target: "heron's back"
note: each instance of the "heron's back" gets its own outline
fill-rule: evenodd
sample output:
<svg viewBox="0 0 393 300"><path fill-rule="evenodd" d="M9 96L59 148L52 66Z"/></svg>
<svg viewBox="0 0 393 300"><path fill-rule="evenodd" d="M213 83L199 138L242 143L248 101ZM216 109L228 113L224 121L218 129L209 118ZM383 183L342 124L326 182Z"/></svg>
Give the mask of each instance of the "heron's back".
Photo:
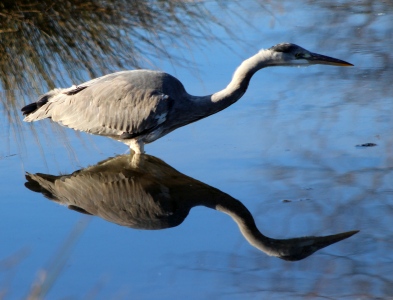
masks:
<svg viewBox="0 0 393 300"><path fill-rule="evenodd" d="M69 99L73 96L76 107L83 108L84 105L88 106L91 100L101 98L101 101L107 101L120 100L130 93L136 95L131 99L137 99L142 100L139 95L147 90L159 92L169 96L175 99L182 97L187 94L181 82L176 78L169 74L163 72L147 70L133 70L118 72L106 75L69 88L57 89L52 90L41 96L37 102L29 104L22 108L23 115L26 115L25 121L29 122L51 117L48 110L42 108L48 103L52 103L52 106L65 100ZM109 97L115 93L117 97ZM82 92L83 97L79 97ZM39 109L43 110L38 113ZM104 97L99 96L104 95Z"/></svg>

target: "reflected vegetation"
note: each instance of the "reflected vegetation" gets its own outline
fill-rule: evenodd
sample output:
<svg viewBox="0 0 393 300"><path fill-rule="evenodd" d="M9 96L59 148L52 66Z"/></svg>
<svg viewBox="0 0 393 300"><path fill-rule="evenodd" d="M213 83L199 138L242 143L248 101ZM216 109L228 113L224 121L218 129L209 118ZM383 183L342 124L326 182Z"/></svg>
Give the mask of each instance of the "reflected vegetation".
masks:
<svg viewBox="0 0 393 300"><path fill-rule="evenodd" d="M358 58L359 64L355 62L357 69L353 88L347 88L345 100L360 105L369 104L370 100L391 95L393 91L393 87L391 84L390 70L393 63L393 57L391 54L390 46L393 42L393 37L391 29L393 25L393 1L384 1L362 0L353 5L353 1L346 0L326 1L320 1L308 0L307 3L312 7L316 7L326 12L324 19L326 24L329 23L337 26L318 26L318 39L321 47L331 46L332 47L339 47L347 52L353 53L353 56ZM315 29L315 23L311 22L312 26L308 26L303 30L312 32ZM353 75L341 71L338 75L348 78ZM362 92L359 94L359 87L362 87ZM330 37L331 35L335 37L333 41ZM357 55L362 55L362 59Z"/></svg>
<svg viewBox="0 0 393 300"><path fill-rule="evenodd" d="M39 173L26 175L26 187L35 192L41 193L47 198L76 211L87 214L98 216L110 222L133 228L154 230L174 227L180 225L194 206L204 206L228 214L237 224L244 238L253 246L267 254L291 261L300 260L307 257L320 249L349 237L358 232L352 231L321 237L306 237L286 239L273 239L263 235L258 229L250 212L242 203L229 195L219 190L185 175L174 169L158 158L147 155L138 156L137 160L132 155L124 155L108 159L88 168L76 171L69 175L57 176Z"/></svg>

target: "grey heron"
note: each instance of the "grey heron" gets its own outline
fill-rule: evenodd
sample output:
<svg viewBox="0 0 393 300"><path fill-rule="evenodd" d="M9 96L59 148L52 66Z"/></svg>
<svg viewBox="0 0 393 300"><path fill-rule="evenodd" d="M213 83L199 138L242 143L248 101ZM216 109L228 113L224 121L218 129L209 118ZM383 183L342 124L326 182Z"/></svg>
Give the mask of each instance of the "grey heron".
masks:
<svg viewBox="0 0 393 300"><path fill-rule="evenodd" d="M216 113L224 109L239 100L247 90L251 77L259 70L265 67L322 64L340 66L352 66L352 64L341 60L311 52L297 45L289 43L281 43L270 48L261 50L256 54L240 64L227 87L213 94L204 96L194 96L187 93L182 83L174 77L164 72L145 70L138 70L122 71L103 76L69 88L52 90L40 97L38 101L25 106L22 110L26 122L38 121L47 118L73 129L99 135L106 136L125 143L136 153L144 153L144 145L154 141L176 129Z"/></svg>
<svg viewBox="0 0 393 300"><path fill-rule="evenodd" d="M359 232L351 231L325 236L313 236L284 239L273 239L262 234L256 225L251 213L242 202L215 188L179 172L158 158L144 154L138 156L141 161L138 165L131 164L132 158L127 154L108 159L97 164L74 172L68 175L31 174L27 173L25 186L35 192L41 193L46 197L73 210L83 213L97 216L119 225L139 229L157 230L175 227L183 222L193 207L202 206L216 210L229 215L237 225L242 235L252 246L269 255L292 261L305 258L323 248L345 239Z"/></svg>

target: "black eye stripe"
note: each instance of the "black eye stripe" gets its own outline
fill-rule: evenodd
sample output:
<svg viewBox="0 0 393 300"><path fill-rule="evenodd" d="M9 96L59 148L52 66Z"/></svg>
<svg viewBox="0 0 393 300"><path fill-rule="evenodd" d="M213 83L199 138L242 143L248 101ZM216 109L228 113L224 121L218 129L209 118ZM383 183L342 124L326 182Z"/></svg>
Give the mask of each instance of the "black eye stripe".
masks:
<svg viewBox="0 0 393 300"><path fill-rule="evenodd" d="M278 52L289 53L290 53L295 51L300 48L300 47L294 44L288 43L283 43L274 46L268 49Z"/></svg>

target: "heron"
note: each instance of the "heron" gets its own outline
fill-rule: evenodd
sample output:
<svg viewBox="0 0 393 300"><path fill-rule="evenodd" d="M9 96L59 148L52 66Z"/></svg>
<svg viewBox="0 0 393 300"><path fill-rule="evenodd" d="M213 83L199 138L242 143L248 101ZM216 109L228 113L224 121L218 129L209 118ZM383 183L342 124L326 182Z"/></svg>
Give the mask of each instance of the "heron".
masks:
<svg viewBox="0 0 393 300"><path fill-rule="evenodd" d="M198 96L190 95L179 80L171 75L161 71L145 70L134 70L122 71L106 75L69 88L56 88L43 95L35 102L24 106L21 110L25 116L24 121L29 122L36 121L48 118L67 127L92 134L104 136L126 143L136 154L144 153L144 145L152 142L162 137L176 129L214 114L228 107L240 99L246 91L253 75L262 68L274 66L302 66L320 64L339 66L353 66L352 64L342 60L311 52L293 43L281 43L267 49L263 49L251 57L243 61L234 73L232 79L225 88L215 93L204 96Z"/></svg>

